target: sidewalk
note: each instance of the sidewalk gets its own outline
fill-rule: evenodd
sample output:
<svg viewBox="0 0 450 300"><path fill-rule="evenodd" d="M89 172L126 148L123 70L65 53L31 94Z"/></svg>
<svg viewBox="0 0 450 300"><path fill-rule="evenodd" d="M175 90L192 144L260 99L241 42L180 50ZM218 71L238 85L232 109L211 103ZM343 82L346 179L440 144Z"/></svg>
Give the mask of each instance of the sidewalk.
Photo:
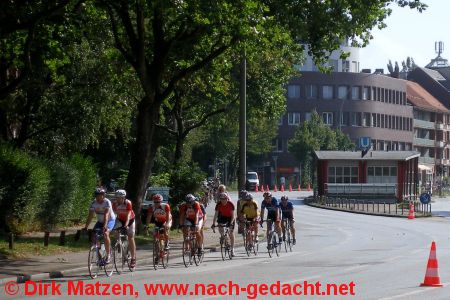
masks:
<svg viewBox="0 0 450 300"><path fill-rule="evenodd" d="M85 251L74 253L61 254L46 256L37 256L19 260L10 260L0 257L0 286L9 281L14 281L21 283L27 280L37 280L53 278L61 278L75 273L80 274L88 274L87 266L88 252L88 247ZM208 211L206 223L204 229L204 247L206 253L216 251L219 244L219 234L212 231L211 228L214 211L208 207ZM151 265L152 255L152 249L150 244L138 247L137 252L137 268L140 264ZM171 258L177 257L181 256L182 240L182 236L171 240ZM236 247L242 243L242 239L237 234L237 228L235 228L236 240Z"/></svg>

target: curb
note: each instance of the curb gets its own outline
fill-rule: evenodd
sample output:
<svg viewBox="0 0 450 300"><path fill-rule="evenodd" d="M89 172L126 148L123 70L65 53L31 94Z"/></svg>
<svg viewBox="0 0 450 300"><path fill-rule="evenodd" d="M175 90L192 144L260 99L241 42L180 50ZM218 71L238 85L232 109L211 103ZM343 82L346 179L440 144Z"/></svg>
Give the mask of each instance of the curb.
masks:
<svg viewBox="0 0 450 300"><path fill-rule="evenodd" d="M391 214L375 213L371 213L360 211L356 211L343 209L325 206L310 203L305 201L305 204L311 207L336 211L346 212L349 213L360 214L378 216L386 217L403 218L408 218L408 215L395 215ZM428 216L419 216L415 215L415 218L425 218L432 217L432 215Z"/></svg>

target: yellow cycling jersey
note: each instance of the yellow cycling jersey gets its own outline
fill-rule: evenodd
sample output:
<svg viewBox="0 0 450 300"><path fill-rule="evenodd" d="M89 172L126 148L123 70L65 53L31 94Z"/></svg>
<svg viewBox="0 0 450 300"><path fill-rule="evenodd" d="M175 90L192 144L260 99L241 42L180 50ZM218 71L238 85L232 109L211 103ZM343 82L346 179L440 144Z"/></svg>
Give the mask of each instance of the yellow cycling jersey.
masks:
<svg viewBox="0 0 450 300"><path fill-rule="evenodd" d="M247 218L254 218L258 216L259 215L258 210L258 205L256 201L252 200L250 201L243 201L243 203L241 205L241 213L245 215L246 215Z"/></svg>

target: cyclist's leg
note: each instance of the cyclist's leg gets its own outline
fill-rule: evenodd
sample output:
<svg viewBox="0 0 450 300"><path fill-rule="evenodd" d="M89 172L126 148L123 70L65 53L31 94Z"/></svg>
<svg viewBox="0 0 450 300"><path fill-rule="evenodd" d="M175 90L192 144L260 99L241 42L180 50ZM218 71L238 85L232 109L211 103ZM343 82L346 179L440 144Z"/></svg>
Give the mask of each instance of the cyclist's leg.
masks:
<svg viewBox="0 0 450 300"><path fill-rule="evenodd" d="M107 262L111 261L110 260L111 252L111 245L109 233L114 228L115 224L115 220L109 220L107 225L107 229L105 233L104 232L105 248L107 255Z"/></svg>
<svg viewBox="0 0 450 300"><path fill-rule="evenodd" d="M296 234L295 227L295 221L293 218L289 220L290 222L290 226L293 242L294 245L296 243L296 239L295 232Z"/></svg>
<svg viewBox="0 0 450 300"><path fill-rule="evenodd" d="M231 248L231 254L234 255L234 240L235 242L234 228L235 222L231 223L228 223L229 229L230 244Z"/></svg>
<svg viewBox="0 0 450 300"><path fill-rule="evenodd" d="M285 227L285 219L283 218L281 222L281 227L282 231L283 239L285 239L286 232L285 231L286 227L285 229L286 225Z"/></svg>
<svg viewBox="0 0 450 300"><path fill-rule="evenodd" d="M199 250L203 250L203 234L202 234L204 222L203 223L203 218L198 221L196 236L197 236L198 248Z"/></svg>
<svg viewBox="0 0 450 300"><path fill-rule="evenodd" d="M169 238L170 229L172 225L172 220L170 220L164 227L165 231L164 229L164 234L166 242L166 249L167 251L170 247L169 248L170 236Z"/></svg>
<svg viewBox="0 0 450 300"><path fill-rule="evenodd" d="M135 260L136 258L136 252L135 235L135 219L131 220L130 220L127 231L128 243L129 249L131 254L131 258Z"/></svg>

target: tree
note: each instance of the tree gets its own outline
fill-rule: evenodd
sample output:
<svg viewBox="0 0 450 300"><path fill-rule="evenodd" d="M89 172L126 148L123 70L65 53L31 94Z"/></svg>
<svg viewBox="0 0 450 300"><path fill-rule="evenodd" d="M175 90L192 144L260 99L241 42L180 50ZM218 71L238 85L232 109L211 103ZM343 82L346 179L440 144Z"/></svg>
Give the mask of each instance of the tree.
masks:
<svg viewBox="0 0 450 300"><path fill-rule="evenodd" d="M306 181L310 183L311 177L311 173L314 151L323 150L347 150L354 149L355 145L351 141L348 136L343 133L339 129L333 130L323 122L322 118L314 111L312 114L311 120L303 122L297 129L293 138L289 141L288 146L289 151L293 154L300 163L304 174L306 174Z"/></svg>
<svg viewBox="0 0 450 300"><path fill-rule="evenodd" d="M294 2L286 0L268 1L216 1L212 2L192 1L166 1L146 2L142 0L102 0L101 5L108 11L117 47L128 62L132 65L141 84L144 95L139 102L136 125L136 140L131 157L130 171L126 187L137 208L143 195L157 146L154 140L156 127L160 120L161 105L168 100L179 83L205 67L230 49L242 49L245 42L265 38L266 31L271 30L295 43L301 42L309 45L309 52L314 55L316 62L326 61L329 51L337 49L343 39L349 38L355 43L366 45L371 38L370 31L374 26L384 27L383 21L391 12L388 6L393 3L403 6L410 6L422 11L426 6L418 1L348 1L332 2L300 1ZM252 53L252 49L246 48L247 53ZM298 57L302 51L297 51Z"/></svg>

